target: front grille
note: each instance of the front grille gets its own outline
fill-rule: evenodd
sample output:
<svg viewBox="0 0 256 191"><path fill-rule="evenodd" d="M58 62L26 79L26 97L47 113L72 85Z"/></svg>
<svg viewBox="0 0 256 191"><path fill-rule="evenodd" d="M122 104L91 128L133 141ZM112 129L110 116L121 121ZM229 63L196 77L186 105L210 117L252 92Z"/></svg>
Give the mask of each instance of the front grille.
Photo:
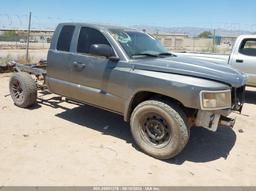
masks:
<svg viewBox="0 0 256 191"><path fill-rule="evenodd" d="M245 101L245 86L241 86L243 87L236 88L232 88L232 109L234 110L241 111L241 109Z"/></svg>

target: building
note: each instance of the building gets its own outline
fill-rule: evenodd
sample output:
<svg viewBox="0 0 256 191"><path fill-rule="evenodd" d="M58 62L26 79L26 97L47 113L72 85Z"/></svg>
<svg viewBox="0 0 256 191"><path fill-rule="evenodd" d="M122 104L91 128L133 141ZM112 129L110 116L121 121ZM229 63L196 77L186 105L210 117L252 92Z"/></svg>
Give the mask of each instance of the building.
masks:
<svg viewBox="0 0 256 191"><path fill-rule="evenodd" d="M175 49L176 50L182 49L184 42L188 37L188 35L186 34L174 34L162 33L160 34L153 34L153 36L159 40L160 40L161 43L165 45L168 49L173 50Z"/></svg>

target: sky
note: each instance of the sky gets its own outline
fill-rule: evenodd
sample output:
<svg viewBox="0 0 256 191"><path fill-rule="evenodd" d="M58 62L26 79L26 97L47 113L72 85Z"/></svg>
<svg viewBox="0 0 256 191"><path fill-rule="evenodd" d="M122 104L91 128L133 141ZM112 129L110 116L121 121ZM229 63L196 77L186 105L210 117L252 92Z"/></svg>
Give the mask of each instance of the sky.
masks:
<svg viewBox="0 0 256 191"><path fill-rule="evenodd" d="M57 23L69 21L80 22L91 22L130 26L137 25L148 25L168 27L196 27L219 28L256 31L256 0L167 0L89 0L12 0L4 1L2 0L0 8L0 27L25 27L27 24L28 11L32 11L32 27L37 28L54 27Z"/></svg>

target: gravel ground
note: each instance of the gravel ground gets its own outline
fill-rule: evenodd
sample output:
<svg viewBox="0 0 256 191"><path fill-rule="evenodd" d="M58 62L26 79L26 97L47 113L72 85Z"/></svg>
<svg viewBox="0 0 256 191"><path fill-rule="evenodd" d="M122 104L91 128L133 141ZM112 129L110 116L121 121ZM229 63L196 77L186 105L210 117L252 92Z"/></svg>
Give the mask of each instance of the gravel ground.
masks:
<svg viewBox="0 0 256 191"><path fill-rule="evenodd" d="M174 159L166 161L157 160L148 156L137 150L133 143L128 124L123 122L122 117L111 113L88 106L82 106L63 102L58 96L40 92L38 105L30 109L20 109L13 104L10 96L5 97L8 93L8 82L10 74L0 74L0 186L91 186L102 185L129 186L133 185L170 186L256 186L256 131L255 127L256 109L256 89L249 87L246 96L246 103L243 110L242 115L233 114L237 119L234 129L224 128L219 128L217 132L213 133L201 128L192 128L190 141L184 151Z"/></svg>

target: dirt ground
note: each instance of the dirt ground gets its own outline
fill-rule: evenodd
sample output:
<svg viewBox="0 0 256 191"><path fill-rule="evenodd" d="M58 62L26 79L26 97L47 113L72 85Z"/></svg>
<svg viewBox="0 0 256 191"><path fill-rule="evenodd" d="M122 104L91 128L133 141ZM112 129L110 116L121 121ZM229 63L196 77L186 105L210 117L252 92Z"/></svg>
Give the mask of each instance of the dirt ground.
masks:
<svg viewBox="0 0 256 191"><path fill-rule="evenodd" d="M134 144L127 124L123 122L122 117L96 108L67 103L60 100L58 96L41 93L38 100L38 105L30 109L21 109L14 106L10 96L5 97L8 93L8 82L10 74L0 74L0 81L0 186L91 186L102 185L129 186L133 185L140 186L144 185L159 186L243 186L256 186L256 129L255 125L256 111L256 89L248 88L246 96L246 103L243 110L242 115L233 114L237 119L234 129L224 128L219 128L217 132L213 133L201 128L192 128L190 141L184 151L174 159L166 161L157 160L148 156L137 150Z"/></svg>

